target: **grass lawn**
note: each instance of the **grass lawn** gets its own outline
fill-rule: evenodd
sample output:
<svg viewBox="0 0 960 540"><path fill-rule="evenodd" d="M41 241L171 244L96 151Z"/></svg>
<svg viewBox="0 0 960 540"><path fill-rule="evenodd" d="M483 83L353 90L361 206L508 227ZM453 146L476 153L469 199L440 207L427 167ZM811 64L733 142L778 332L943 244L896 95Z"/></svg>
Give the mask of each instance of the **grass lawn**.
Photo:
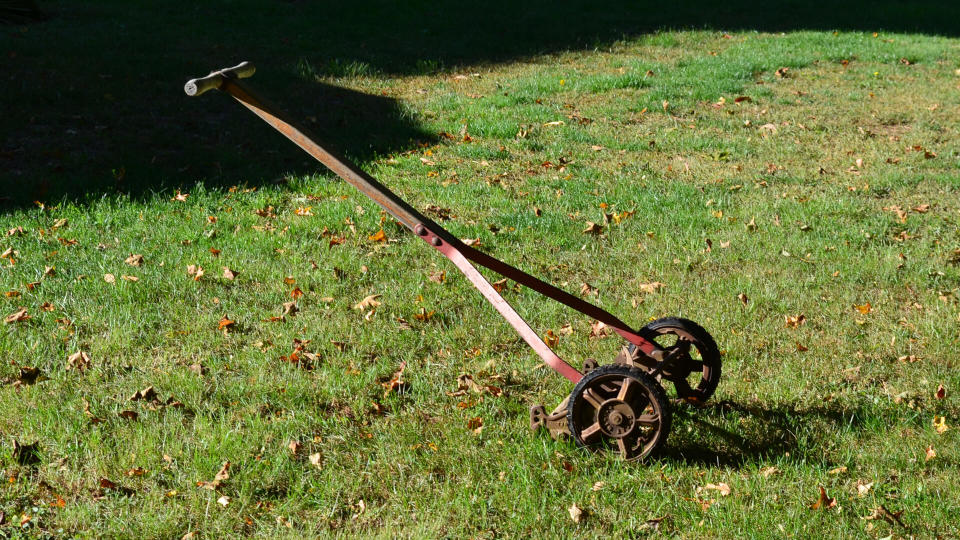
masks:
<svg viewBox="0 0 960 540"><path fill-rule="evenodd" d="M165 4L138 11L121 2L45 2L54 18L0 27L0 317L0 537L38 537L323 536L404 537L955 537L960 536L960 400L960 131L960 40L948 25L910 26L914 12L883 3L852 27L826 13L790 26L772 14L739 19L720 7L700 13L688 2L646 23L563 4L538 26L532 13L471 23L467 7L447 7L461 25L449 28L427 3L396 14L388 6L324 8L301 2ZM675 402L672 432L662 453L640 464L589 453L527 428L530 405L556 406L572 386L547 368L456 270L366 199L222 94L186 98L184 81L245 59L258 65L253 85L457 236L476 240L482 250L595 302L636 327L667 315L694 319L712 333L723 353L723 380L705 407ZM538 332L558 335L557 353L578 367L586 357L610 363L623 342L590 336L592 321L518 286L504 294ZM588 221L605 225L600 235L584 234ZM402 392L389 381L404 364ZM459 393L466 374L478 385Z"/></svg>

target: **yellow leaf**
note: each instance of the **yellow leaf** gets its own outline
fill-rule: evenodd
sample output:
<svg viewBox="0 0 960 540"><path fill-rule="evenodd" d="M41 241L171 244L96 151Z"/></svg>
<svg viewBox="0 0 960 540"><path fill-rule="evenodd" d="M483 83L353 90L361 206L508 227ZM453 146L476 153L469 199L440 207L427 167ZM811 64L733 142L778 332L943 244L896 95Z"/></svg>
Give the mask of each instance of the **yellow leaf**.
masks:
<svg viewBox="0 0 960 540"><path fill-rule="evenodd" d="M548 330L544 336L544 341L548 347L554 348L559 342L559 337L555 335L552 330Z"/></svg>
<svg viewBox="0 0 960 540"><path fill-rule="evenodd" d="M859 313L863 314L867 314L871 312L872 311L872 307L870 303L871 302L868 302L862 305L854 305L854 307Z"/></svg>
<svg viewBox="0 0 960 540"><path fill-rule="evenodd" d="M353 309L360 310L364 310L368 308L374 308L382 304L377 299L383 295L378 294L374 294L366 297L362 300L353 306Z"/></svg>

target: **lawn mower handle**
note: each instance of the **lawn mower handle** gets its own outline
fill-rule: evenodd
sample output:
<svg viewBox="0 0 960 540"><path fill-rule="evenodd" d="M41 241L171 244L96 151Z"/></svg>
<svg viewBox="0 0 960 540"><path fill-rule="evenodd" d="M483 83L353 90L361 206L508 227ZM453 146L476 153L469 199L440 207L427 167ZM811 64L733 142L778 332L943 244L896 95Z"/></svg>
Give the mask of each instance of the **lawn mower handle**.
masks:
<svg viewBox="0 0 960 540"><path fill-rule="evenodd" d="M185 93L190 96L198 96L211 89L219 89L224 79L229 78L241 79L251 77L255 72L255 67L252 63L245 61L235 66L212 72L208 75L204 77L190 80L184 86Z"/></svg>

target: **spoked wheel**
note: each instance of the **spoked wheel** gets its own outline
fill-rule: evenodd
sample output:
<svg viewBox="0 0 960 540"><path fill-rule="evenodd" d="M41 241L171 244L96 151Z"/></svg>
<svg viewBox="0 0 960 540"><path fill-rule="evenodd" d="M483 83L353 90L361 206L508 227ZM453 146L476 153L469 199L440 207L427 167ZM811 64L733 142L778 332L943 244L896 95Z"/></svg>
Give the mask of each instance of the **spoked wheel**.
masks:
<svg viewBox="0 0 960 540"><path fill-rule="evenodd" d="M643 338L656 343L668 353L676 356L666 369L658 377L673 382L679 398L702 404L710 398L716 389L721 375L721 358L717 345L709 333L693 321L679 318L664 318L653 321L638 332ZM657 362L636 350L636 345L630 344L628 349L634 364L649 370L654 368Z"/></svg>
<svg viewBox="0 0 960 540"><path fill-rule="evenodd" d="M585 375L577 384L568 399L567 418L570 432L578 446L596 450L608 450L616 453L626 460L636 460L644 458L659 449L664 443L670 430L671 414L666 394L658 382L641 369L624 365L610 364L601 366Z"/></svg>

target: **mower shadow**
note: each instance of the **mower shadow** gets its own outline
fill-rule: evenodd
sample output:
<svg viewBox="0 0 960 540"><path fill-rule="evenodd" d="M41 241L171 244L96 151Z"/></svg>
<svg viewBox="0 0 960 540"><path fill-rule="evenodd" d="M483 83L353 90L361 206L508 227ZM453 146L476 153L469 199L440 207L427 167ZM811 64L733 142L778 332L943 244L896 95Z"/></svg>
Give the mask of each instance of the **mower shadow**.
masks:
<svg viewBox="0 0 960 540"><path fill-rule="evenodd" d="M697 407L681 404L674 409L672 433L662 457L691 465L739 468L750 462L787 456L799 458L804 451L798 439L803 436L824 436L835 431L841 425L855 429L862 424L862 414L856 409L822 407L802 408L791 406L768 408L760 404L744 405L730 399Z"/></svg>

